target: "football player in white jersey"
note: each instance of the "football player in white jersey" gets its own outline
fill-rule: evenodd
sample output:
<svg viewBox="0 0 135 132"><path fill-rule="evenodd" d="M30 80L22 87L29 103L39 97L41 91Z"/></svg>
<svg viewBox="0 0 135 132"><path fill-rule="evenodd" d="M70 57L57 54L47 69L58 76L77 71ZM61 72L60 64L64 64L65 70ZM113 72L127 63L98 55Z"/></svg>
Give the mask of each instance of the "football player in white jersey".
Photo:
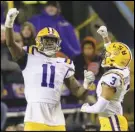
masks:
<svg viewBox="0 0 135 132"><path fill-rule="evenodd" d="M40 31L37 35L36 40L37 45L35 46L22 48L17 45L14 41L13 34L13 27L14 21L19 12L18 12L16 8L13 8L8 11L5 24L6 30L6 43L14 60L16 60L20 66L23 71L23 73L25 84L25 96L27 101L27 105L24 122L25 122L25 131L39 130L44 131L46 130L51 131L65 131L65 121L63 113L61 107L60 99L61 95L61 88L64 82L74 95L83 100L87 99L88 89L87 91L88 84L94 81L94 73L85 71L84 76L85 76L84 83L84 87L80 85L74 77L74 67L73 63L70 59L58 58L55 57L56 52L60 50L60 41L61 43L60 37L58 33L55 29L51 28L45 28Z"/></svg>
<svg viewBox="0 0 135 132"><path fill-rule="evenodd" d="M107 68L107 70L103 75L99 81L97 86L97 90L96 90L98 98L97 102L93 105L91 106L87 103L83 104L80 111L90 113L95 113L99 114L99 119L101 127L100 130L103 131L127 131L128 129L128 124L126 119L123 115L123 109L121 103L123 102L124 96L128 91L130 86L130 72L128 67L132 58L132 54L128 46L120 42L115 42L111 43L108 36L107 29L105 26L101 26L98 30L97 32L103 37L105 44L105 52L101 66L105 68Z"/></svg>

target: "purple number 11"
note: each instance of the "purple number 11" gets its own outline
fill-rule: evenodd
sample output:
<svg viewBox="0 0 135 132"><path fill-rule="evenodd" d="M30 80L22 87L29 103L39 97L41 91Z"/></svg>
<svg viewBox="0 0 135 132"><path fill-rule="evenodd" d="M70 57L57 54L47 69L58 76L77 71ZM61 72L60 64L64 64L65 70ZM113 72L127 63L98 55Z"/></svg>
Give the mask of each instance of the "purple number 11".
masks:
<svg viewBox="0 0 135 132"><path fill-rule="evenodd" d="M55 66L53 66L52 65L50 66L51 73L50 73L50 81L49 81L49 84L47 83L47 66L49 66L47 64L44 64L42 66L43 67L43 76L42 76L42 83L41 84L44 87L54 88ZM49 85L49 86L48 86Z"/></svg>

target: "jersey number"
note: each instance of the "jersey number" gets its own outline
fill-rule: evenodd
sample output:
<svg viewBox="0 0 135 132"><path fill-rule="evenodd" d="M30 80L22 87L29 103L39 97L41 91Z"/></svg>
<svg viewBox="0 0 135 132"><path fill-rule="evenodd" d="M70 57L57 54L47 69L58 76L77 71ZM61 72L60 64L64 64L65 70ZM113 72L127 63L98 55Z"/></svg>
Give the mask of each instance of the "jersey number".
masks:
<svg viewBox="0 0 135 132"><path fill-rule="evenodd" d="M112 85L114 85L116 81L116 78L114 77L111 78L113 79L112 82L109 83Z"/></svg>
<svg viewBox="0 0 135 132"><path fill-rule="evenodd" d="M42 66L43 68L43 72L42 81L41 85L44 87L54 88L54 84L55 70L55 66L52 66L51 64L50 68L51 72L50 79L49 83L47 83L47 67L48 65L47 64L43 64ZM49 85L49 86L48 87L48 85Z"/></svg>

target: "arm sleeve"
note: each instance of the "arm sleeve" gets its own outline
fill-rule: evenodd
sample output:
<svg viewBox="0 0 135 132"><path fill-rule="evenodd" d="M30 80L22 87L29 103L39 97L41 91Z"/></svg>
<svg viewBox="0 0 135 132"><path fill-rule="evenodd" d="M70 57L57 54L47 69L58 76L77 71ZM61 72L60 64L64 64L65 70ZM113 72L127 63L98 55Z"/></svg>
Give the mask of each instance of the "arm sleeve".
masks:
<svg viewBox="0 0 135 132"><path fill-rule="evenodd" d="M107 100L102 97L101 97L99 98L98 99L98 100L94 105L90 106L88 105L85 110L85 112L90 113L99 113L104 111L108 105L110 101Z"/></svg>
<svg viewBox="0 0 135 132"><path fill-rule="evenodd" d="M24 53L26 54L17 61L17 62L21 69L22 70L24 70L27 64L28 56L27 52ZM25 48L24 49L25 51Z"/></svg>

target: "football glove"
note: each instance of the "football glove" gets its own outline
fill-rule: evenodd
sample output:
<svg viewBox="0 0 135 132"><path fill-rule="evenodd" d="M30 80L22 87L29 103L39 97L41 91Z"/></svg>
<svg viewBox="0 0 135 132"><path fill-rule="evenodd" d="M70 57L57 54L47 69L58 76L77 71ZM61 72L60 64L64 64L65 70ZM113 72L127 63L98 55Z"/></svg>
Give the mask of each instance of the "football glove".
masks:
<svg viewBox="0 0 135 132"><path fill-rule="evenodd" d="M83 85L85 89L88 89L88 85L92 83L95 79L95 76L93 72L91 71L84 70L84 81Z"/></svg>
<svg viewBox="0 0 135 132"><path fill-rule="evenodd" d="M15 18L16 18L19 13L19 12L16 8L13 8L9 9L9 10L6 17L5 27L12 28L14 23Z"/></svg>
<svg viewBox="0 0 135 132"><path fill-rule="evenodd" d="M100 26L100 27L97 31L97 33L101 35L103 38L108 37L108 34L106 26Z"/></svg>

